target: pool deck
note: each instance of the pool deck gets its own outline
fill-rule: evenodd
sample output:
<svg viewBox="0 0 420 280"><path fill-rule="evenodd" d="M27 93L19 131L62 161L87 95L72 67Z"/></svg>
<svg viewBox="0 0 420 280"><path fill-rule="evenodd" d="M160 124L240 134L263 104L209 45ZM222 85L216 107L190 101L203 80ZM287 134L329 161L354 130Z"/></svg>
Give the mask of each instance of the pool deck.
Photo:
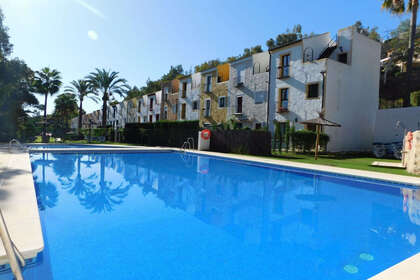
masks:
<svg viewBox="0 0 420 280"><path fill-rule="evenodd" d="M16 151L9 152L6 146L0 146L0 207L3 212L12 239L26 259L35 257L37 253L43 250L44 245L31 167L29 153ZM251 156L192 150L186 150L190 153L245 161L304 169L366 178L385 181L393 183L406 184L416 187L420 187L420 178L407 176L327 166L304 163L299 163L283 160L264 158ZM371 280L392 279L419 280L420 253L372 277ZM107 153L118 152L182 152L182 149L161 147L122 146L118 147L113 146L113 148L61 148L38 149L33 152L57 152L64 153L87 152ZM0 264L8 263L2 244L0 244Z"/></svg>
<svg viewBox="0 0 420 280"><path fill-rule="evenodd" d="M25 259L35 258L37 254L43 250L44 245L35 191L29 155L27 152L21 152L15 151L11 153L3 147L0 147L0 207L3 213L8 230L12 240ZM0 264L9 263L2 243L0 241Z"/></svg>

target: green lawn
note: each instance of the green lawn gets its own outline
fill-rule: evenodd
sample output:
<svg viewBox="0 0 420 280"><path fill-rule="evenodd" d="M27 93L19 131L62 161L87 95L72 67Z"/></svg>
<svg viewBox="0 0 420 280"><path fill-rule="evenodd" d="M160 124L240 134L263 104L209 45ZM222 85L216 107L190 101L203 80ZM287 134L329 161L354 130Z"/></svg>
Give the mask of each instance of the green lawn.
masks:
<svg viewBox="0 0 420 280"><path fill-rule="evenodd" d="M324 155L320 155L318 159L315 161L313 154L288 153L284 153L278 154L278 153L268 158L274 159L287 160L287 161L307 163L324 165L338 167L371 171L387 173L392 174L412 176L416 176L417 175L410 174L403 169L392 168L378 167L371 166L371 163L375 161L396 162L396 163L400 162L399 160L389 159L380 159L363 155L358 156L356 155L338 155L332 154Z"/></svg>

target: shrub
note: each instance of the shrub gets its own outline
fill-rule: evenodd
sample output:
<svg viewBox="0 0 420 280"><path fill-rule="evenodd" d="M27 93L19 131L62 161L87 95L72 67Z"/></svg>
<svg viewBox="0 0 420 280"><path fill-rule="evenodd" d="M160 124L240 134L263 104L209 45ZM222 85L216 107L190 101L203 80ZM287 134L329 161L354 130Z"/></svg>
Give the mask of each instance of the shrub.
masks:
<svg viewBox="0 0 420 280"><path fill-rule="evenodd" d="M410 94L410 102L411 106L420 106L420 89L419 91L415 91Z"/></svg>
<svg viewBox="0 0 420 280"><path fill-rule="evenodd" d="M294 132L291 136L294 145L298 148L305 152L315 148L316 138L316 132L308 130L301 130ZM320 146L326 148L326 146L329 141L329 137L327 134L321 133L320 136Z"/></svg>
<svg viewBox="0 0 420 280"><path fill-rule="evenodd" d="M153 123L132 123L126 124L123 134L124 142L150 146L159 146L180 147L188 137L192 137L195 142L195 146L197 146L197 140L199 128L199 121L160 121Z"/></svg>

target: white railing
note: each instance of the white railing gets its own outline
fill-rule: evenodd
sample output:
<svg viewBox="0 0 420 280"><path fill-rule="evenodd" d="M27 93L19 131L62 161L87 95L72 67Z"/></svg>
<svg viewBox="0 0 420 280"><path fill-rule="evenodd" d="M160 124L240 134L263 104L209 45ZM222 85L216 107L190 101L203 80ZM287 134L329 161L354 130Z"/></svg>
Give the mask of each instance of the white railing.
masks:
<svg viewBox="0 0 420 280"><path fill-rule="evenodd" d="M4 247L13 274L17 280L23 280L21 269L21 265L23 268L25 265L25 261L22 255L17 248L11 239L1 209L0 210L0 237Z"/></svg>
<svg viewBox="0 0 420 280"><path fill-rule="evenodd" d="M21 150L25 151L28 149L23 145L16 139L13 139L9 141L9 145L8 147L10 152L13 146L13 144L16 144Z"/></svg>

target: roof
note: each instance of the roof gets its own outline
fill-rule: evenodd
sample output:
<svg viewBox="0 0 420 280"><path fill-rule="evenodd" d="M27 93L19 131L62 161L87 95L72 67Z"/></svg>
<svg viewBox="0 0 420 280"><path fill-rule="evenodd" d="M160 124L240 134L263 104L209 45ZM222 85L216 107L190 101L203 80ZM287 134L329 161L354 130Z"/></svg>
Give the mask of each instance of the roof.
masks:
<svg viewBox="0 0 420 280"><path fill-rule="evenodd" d="M273 51L289 46L294 44L299 43L303 41L303 39L297 39L299 40L292 41L282 45L274 47L275 48L269 49L270 54Z"/></svg>
<svg viewBox="0 0 420 280"><path fill-rule="evenodd" d="M302 124L318 125L325 126L341 127L341 125L337 123L333 122L321 117L319 117L317 118L308 120L300 122Z"/></svg>

